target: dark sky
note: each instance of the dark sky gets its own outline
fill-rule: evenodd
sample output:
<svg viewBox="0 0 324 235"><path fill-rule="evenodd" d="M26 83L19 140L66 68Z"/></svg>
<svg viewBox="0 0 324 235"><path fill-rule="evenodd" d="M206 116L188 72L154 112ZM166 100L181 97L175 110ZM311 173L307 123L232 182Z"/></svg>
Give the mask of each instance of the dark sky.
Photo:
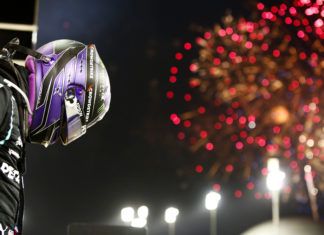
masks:
<svg viewBox="0 0 324 235"><path fill-rule="evenodd" d="M173 1L169 0L91 0L58 0L54 1L40 1L38 46L50 41L64 38L77 40L86 43L95 43L110 76L112 92L111 109L103 120L89 130L86 135L66 147L55 145L46 149L41 146L27 146L27 172L25 178L26 196L25 235L45 234L50 235L66 234L68 224L74 222L105 223L113 224L120 223L119 218L120 209L126 205L148 205L152 215L149 222L150 235L159 235L166 234L167 228L162 220L164 209L170 205L178 206L181 211L177 234L187 235L208 234L208 214L203 208L203 201L207 188L198 182L184 181L176 175L176 169L185 162L184 150L176 148L174 133L168 120L168 112L164 102L164 89L172 56L176 49L177 42L193 40L193 32L189 29L193 23L209 28L222 17L227 9L232 9L234 15L249 15L248 1L230 0ZM232 201L225 196L219 211L220 234L227 235L238 234L254 224L271 219L270 201L256 201L251 198ZM283 215L292 211L289 205L284 205Z"/></svg>

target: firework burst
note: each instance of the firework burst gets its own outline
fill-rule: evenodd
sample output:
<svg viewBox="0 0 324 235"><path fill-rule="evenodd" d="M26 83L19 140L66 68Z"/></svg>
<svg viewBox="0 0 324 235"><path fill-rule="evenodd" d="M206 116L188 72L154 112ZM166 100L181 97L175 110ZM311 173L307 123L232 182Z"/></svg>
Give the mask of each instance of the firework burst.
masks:
<svg viewBox="0 0 324 235"><path fill-rule="evenodd" d="M298 186L301 181L304 165L310 163L318 170L314 174L318 188L324 190L324 182L321 178L321 166L324 159L324 90L323 83L324 73L323 44L321 40L324 36L323 25L323 1L313 1L301 0L291 2L291 6L284 4L272 6L268 11L262 2L257 4L258 13L256 19L248 20L244 18L236 19L229 15L225 16L222 23L215 25L213 29L204 31L203 35L197 38L194 43L187 42L182 49L175 54L175 63L170 70L170 88L166 94L173 110L170 116L171 122L177 127L179 140L187 144L196 157L193 170L212 182L239 181L249 190L254 190L257 180L266 173L266 160L270 157L279 157L289 177L289 184L286 188L287 193L294 189L302 195L303 187Z"/></svg>

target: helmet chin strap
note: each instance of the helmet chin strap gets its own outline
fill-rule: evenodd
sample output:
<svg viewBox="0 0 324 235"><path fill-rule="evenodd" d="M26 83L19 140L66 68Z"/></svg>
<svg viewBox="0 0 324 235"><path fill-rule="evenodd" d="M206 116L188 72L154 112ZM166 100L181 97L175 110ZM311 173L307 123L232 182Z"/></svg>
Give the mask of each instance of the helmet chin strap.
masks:
<svg viewBox="0 0 324 235"><path fill-rule="evenodd" d="M20 52L27 55L30 55L36 58L37 59L41 60L46 63L49 63L51 61L51 57L46 56L36 51L26 47L22 46L18 44L9 44L9 47L16 51Z"/></svg>
<svg viewBox="0 0 324 235"><path fill-rule="evenodd" d="M12 59L16 51L17 51L24 54L33 56L34 57L39 60L41 60L46 63L48 63L51 61L51 57L46 56L36 51L26 47L22 46L19 44L19 40L18 38L14 38L4 46L1 53L1 57L7 59Z"/></svg>
<svg viewBox="0 0 324 235"><path fill-rule="evenodd" d="M25 54L30 55L47 63L50 62L51 58L44 55L33 50L20 45L19 44L19 40L18 38L14 38L4 46L0 52L0 59L3 59L9 62L10 65L12 66L13 70L16 74L18 73L15 68L12 61L14 55L16 51L18 51ZM22 96L24 100L29 114L32 115L33 113L30 106L29 100L25 93L18 86L12 82L6 79L2 80L7 84L8 87L12 87L13 88Z"/></svg>
<svg viewBox="0 0 324 235"><path fill-rule="evenodd" d="M4 46L0 52L0 58L6 60L12 64L12 60L14 55L17 51L24 54L29 55L33 57L46 63L48 63L51 61L51 57L46 56L36 51L26 47L19 45L19 43L20 43L18 38L14 38ZM28 97L26 95L18 86L6 79L4 79L4 81L8 86L13 88L22 95L23 98L26 104L27 108L29 114L32 115L32 111L30 105Z"/></svg>

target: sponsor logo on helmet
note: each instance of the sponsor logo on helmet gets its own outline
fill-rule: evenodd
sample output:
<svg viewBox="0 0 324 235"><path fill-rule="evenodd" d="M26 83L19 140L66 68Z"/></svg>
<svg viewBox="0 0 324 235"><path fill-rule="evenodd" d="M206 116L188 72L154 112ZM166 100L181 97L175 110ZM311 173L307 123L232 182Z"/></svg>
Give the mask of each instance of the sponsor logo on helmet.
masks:
<svg viewBox="0 0 324 235"><path fill-rule="evenodd" d="M94 47L90 46L89 49L90 49L90 53L89 66L89 78L92 79L94 78Z"/></svg>
<svg viewBox="0 0 324 235"><path fill-rule="evenodd" d="M16 181L19 185L20 181L20 176L19 171L15 170L13 167L8 164L4 162L3 161L1 168L0 168L3 174L4 174L11 180L13 180Z"/></svg>
<svg viewBox="0 0 324 235"><path fill-rule="evenodd" d="M80 117L84 116L83 115L83 113L79 102L77 102L76 105L77 110Z"/></svg>
<svg viewBox="0 0 324 235"><path fill-rule="evenodd" d="M86 122L88 122L90 116L91 104L92 97L93 93L93 90L91 86L88 90L88 98L86 110L86 115L85 119L86 117Z"/></svg>
<svg viewBox="0 0 324 235"><path fill-rule="evenodd" d="M83 59L84 59L82 55L82 58L80 62L80 71L78 72L82 73L83 69Z"/></svg>
<svg viewBox="0 0 324 235"><path fill-rule="evenodd" d="M84 134L86 133L86 125L82 125L81 128L81 133Z"/></svg>

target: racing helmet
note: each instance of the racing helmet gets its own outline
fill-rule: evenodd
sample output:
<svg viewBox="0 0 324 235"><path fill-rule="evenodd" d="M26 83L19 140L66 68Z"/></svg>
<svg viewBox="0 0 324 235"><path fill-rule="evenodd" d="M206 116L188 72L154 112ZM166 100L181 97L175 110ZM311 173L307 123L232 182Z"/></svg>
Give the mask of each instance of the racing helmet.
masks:
<svg viewBox="0 0 324 235"><path fill-rule="evenodd" d="M62 39L50 42L40 47L37 52L43 56L27 56L25 63L25 67L29 72L29 92L28 97L32 112L28 117L29 128L28 140L32 143L38 143L47 146L56 142L60 139L65 146L84 134L85 134L87 129L103 118L109 109L111 97L109 77L106 69L96 49L94 44L87 45L73 40Z"/></svg>

